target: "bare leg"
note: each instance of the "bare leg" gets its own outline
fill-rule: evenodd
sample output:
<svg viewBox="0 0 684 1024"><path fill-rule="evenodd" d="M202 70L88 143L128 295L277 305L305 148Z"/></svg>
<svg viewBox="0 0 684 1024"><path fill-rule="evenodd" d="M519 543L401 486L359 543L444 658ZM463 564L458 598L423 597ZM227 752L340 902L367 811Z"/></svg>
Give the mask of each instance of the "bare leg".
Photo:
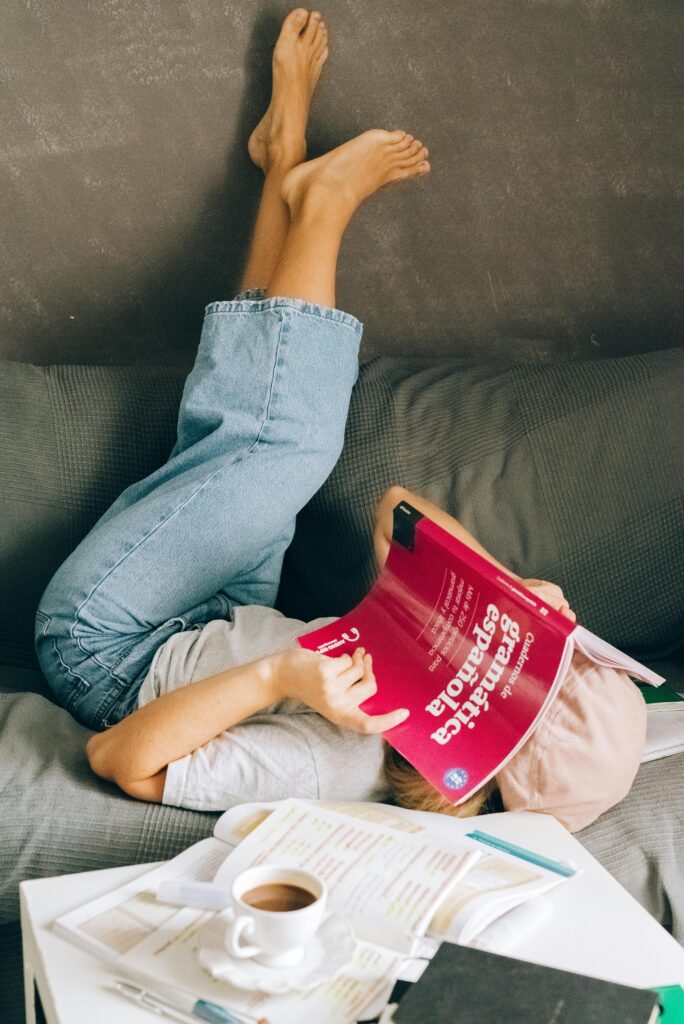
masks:
<svg viewBox="0 0 684 1024"><path fill-rule="evenodd" d="M251 158L264 172L265 180L246 265L243 273L240 290L267 286L278 261L290 223L289 210L281 195L283 176L306 158L306 131L312 95L328 55L326 26L319 12L297 7L285 17L273 56L273 91L268 109L250 137L248 147Z"/></svg>
<svg viewBox="0 0 684 1024"><path fill-rule="evenodd" d="M362 134L319 158L297 165L283 177L282 196L290 211L291 223L279 262L266 290L266 297L275 295L297 297L316 304L335 307L335 279L337 259L342 236L355 210L372 194L392 182L429 173L428 149L406 132L374 129Z"/></svg>

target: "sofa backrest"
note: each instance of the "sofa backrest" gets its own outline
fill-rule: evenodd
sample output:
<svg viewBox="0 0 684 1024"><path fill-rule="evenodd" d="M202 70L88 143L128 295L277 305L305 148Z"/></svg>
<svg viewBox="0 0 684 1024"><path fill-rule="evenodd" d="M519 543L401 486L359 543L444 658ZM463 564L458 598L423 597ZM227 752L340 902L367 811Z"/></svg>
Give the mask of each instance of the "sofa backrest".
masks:
<svg viewBox="0 0 684 1024"><path fill-rule="evenodd" d="M130 483L152 471L166 459L174 443L177 411L184 377L183 371L158 368L151 370L81 366L37 366L8 361L0 364L0 662L33 666L33 618L41 593L54 571L116 497Z"/></svg>
<svg viewBox="0 0 684 1024"><path fill-rule="evenodd" d="M278 604L284 612L306 618L347 611L362 597L374 579L372 534L374 506L388 486L398 483L422 493L456 515L501 560L519 573L561 583L580 620L610 641L642 655L665 653L682 643L681 567L684 562L684 451L676 442L681 421L679 399L684 383L684 349L641 356L560 366L470 367L455 361L430 366L423 361L378 359L364 365L353 393L343 455L326 483L299 516L295 537L287 554ZM0 361L0 663L33 666L33 616L41 593L53 572L125 486L155 469L171 453L184 372L178 369L75 366L40 367Z"/></svg>

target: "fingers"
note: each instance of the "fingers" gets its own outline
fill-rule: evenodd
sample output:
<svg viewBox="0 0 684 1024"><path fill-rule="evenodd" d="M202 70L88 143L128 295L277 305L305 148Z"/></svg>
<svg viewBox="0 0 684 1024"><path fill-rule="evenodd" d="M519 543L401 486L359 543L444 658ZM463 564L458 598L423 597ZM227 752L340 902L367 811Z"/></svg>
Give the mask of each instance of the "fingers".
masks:
<svg viewBox="0 0 684 1024"><path fill-rule="evenodd" d="M349 668L353 662L352 656L348 654L343 654L343 655L331 657L327 655L320 655L320 657L325 659L325 664L330 663L336 666L341 671Z"/></svg>
<svg viewBox="0 0 684 1024"><path fill-rule="evenodd" d="M377 682L375 677L373 668L372 657L370 653L365 653L363 660L363 675L361 679L353 685L352 689L355 694L360 687L370 691L367 696L374 695L377 690ZM364 697L363 699L368 699L368 697Z"/></svg>
<svg viewBox="0 0 684 1024"><path fill-rule="evenodd" d="M372 656L362 648L357 648L352 655L350 667L339 674L334 685L346 687L343 702L345 706L343 711L338 711L333 719L337 724L358 732L370 734L384 732L405 720L409 713L407 709L400 709L390 713L377 716L371 716L359 710L361 705L377 693L377 684L372 665Z"/></svg>
<svg viewBox="0 0 684 1024"><path fill-rule="evenodd" d="M376 734L386 732L406 721L410 713L407 709L399 709L385 714L372 716L364 713L357 709L346 714L342 723L345 727L364 734Z"/></svg>
<svg viewBox="0 0 684 1024"><path fill-rule="evenodd" d="M548 581L535 579L528 579L523 581L524 585L529 589L539 598L561 613L575 620L574 613L571 613L566 599L561 587Z"/></svg>
<svg viewBox="0 0 684 1024"><path fill-rule="evenodd" d="M351 657L347 655L343 656L338 659L341 662L343 658L349 659L345 664L340 666L340 670L337 674L337 678L340 683L351 686L362 679L365 671L365 648L356 648Z"/></svg>
<svg viewBox="0 0 684 1024"><path fill-rule="evenodd" d="M353 706L358 707L377 693L377 684L374 676L371 671L370 674L365 674L363 678L352 686L348 692L353 699Z"/></svg>

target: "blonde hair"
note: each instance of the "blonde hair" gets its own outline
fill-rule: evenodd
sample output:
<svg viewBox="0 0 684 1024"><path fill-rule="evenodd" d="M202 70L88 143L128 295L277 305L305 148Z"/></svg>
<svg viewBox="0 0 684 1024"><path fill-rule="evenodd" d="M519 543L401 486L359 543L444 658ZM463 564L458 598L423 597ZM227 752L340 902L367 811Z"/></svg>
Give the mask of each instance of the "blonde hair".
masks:
<svg viewBox="0 0 684 1024"><path fill-rule="evenodd" d="M497 792L496 781L492 779L477 791L465 802L456 806L452 804L435 789L402 755L386 742L384 748L383 773L396 804L411 809L441 813L459 817L474 816L491 810L490 802Z"/></svg>

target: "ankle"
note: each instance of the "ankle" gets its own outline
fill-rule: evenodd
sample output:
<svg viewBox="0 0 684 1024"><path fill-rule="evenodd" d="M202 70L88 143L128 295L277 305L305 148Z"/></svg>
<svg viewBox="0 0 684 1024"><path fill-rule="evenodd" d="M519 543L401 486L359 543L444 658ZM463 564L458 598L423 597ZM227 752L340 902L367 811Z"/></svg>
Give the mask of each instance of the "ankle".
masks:
<svg viewBox="0 0 684 1024"><path fill-rule="evenodd" d="M269 142L267 146L267 172L282 177L291 169L306 160L306 143L302 140L297 142L278 138Z"/></svg>
<svg viewBox="0 0 684 1024"><path fill-rule="evenodd" d="M338 188L332 189L326 185L311 181L296 197L291 197L290 213L293 220L315 223L325 222L330 225L344 227L350 220L355 208L355 204L352 198Z"/></svg>

